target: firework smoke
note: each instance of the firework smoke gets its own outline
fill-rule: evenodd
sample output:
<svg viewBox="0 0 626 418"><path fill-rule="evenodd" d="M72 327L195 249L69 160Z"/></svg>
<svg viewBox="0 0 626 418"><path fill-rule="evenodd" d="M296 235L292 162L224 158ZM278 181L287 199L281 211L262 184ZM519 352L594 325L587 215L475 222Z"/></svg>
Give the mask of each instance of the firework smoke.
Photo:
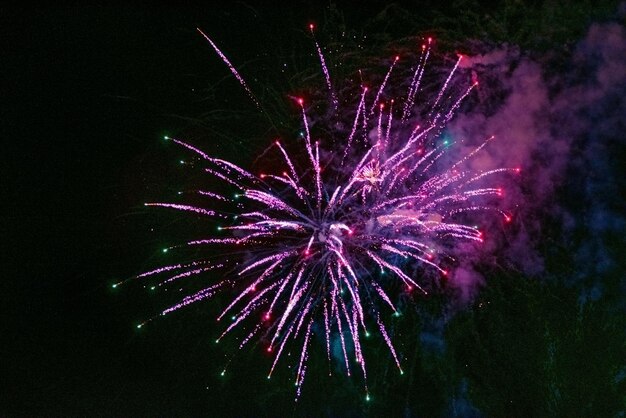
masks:
<svg viewBox="0 0 626 418"><path fill-rule="evenodd" d="M568 73L551 69L551 56L531 58L510 47L468 58L462 65L478 73L481 77L498 80L498 91L491 91L491 96L501 94L504 98L494 111L488 110L489 104L478 105L458 115L448 126L452 133L469 137L489 133L507 136L506 146L496 142L481 153L481 159L469 162L497 166L522 165L525 173L523 187L530 198L523 199L525 204L517 208L519 224L515 235L508 236L508 244L502 247L509 265L531 275L544 272L544 264L538 248L547 239L555 245L573 252L576 272L564 278L569 285L582 284L581 301L600 298L604 291L606 278L625 268L607 242L626 232L624 212L615 209L624 206L623 196L624 185L617 160L623 151L624 116L626 112L623 96L626 88L626 34L621 24L592 24L585 39L578 44L571 59L567 61ZM542 232L547 222L556 224L563 235L547 237ZM625 294L626 283L620 278L619 294ZM579 242L576 236L586 238Z"/></svg>

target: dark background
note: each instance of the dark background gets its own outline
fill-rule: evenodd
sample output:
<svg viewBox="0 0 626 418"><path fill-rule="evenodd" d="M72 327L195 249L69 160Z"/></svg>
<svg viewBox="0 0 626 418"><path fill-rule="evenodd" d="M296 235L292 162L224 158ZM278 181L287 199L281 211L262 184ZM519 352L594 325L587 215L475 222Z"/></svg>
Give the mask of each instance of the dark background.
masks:
<svg viewBox="0 0 626 418"><path fill-rule="evenodd" d="M239 125L247 113L254 110L235 80L194 28L204 28L235 63L243 63L247 78L274 72L271 54L292 57L297 72L310 56L297 50L300 43L310 46L305 27L311 21L323 23L338 14L349 30L365 31L382 40L421 31L443 32L443 36L489 37L493 42L507 40L538 51L551 47L547 39L573 43L596 17L601 20L618 7L615 1L592 6L580 1L580 13L554 22L538 23L528 16L550 6L551 2L518 2L520 22L499 29L492 24L515 2L478 6L472 2L454 2L449 5L397 3L399 10L379 4L352 5L295 1L287 6L259 6L239 2L224 6L208 4L169 6L136 3L119 7L80 3L54 8L0 5L2 96L0 128L3 140L0 189L2 201L0 284L0 416L189 416L380 415L385 412L410 416L480 416L478 410L491 411L492 416L564 414L575 399L589 397L589 386L601 387L588 415L611 416L625 405L618 379L612 385L601 372L576 386L581 349L608 360L607 371L623 364L623 323L611 324L617 314L597 308L557 339L583 342L565 354L556 377L534 373L545 368L545 358L536 359L532 344L545 338L539 322L536 331L502 325L509 316L527 324L539 315L550 318L553 329L577 313L577 290L525 282L520 289L497 288L490 297L504 302L487 316L462 315L448 355L433 359L424 353L410 381L391 380L385 390L386 380L372 378L382 395L370 406L364 406L360 382L337 377L327 384L323 372L312 374L299 404L294 403L291 382L265 382L268 360L255 352L240 355L227 380L218 376L229 349L212 344L217 329L212 324L216 308L199 305L138 331L134 325L160 311L170 299L149 293L137 284L112 290L111 285L151 267L179 221L143 210L143 201L170 193L183 178L174 163L184 154L159 140L165 134L187 133L191 137L205 137L203 150L244 162L265 145L267 130L255 135L243 129L237 136L224 134L229 123ZM480 391L472 393L455 370L468 359L461 347L473 350L478 343L486 353L475 361ZM560 409L544 398L551 379L558 379L564 393ZM490 339L508 338L519 350L489 349ZM401 21L402 9L410 10L413 24L401 28L380 22ZM218 110L240 112L242 119L222 120ZM271 86L293 79L283 74L267 76ZM477 20L458 18L465 8L474 12ZM558 292L558 305L545 300ZM485 395L489 388L501 388L498 394ZM517 403L508 409L502 405L512 399ZM283 99L269 91L264 94L279 101ZM211 131L212 120L222 129ZM250 131L264 125L256 120ZM529 411L532 404L548 406Z"/></svg>

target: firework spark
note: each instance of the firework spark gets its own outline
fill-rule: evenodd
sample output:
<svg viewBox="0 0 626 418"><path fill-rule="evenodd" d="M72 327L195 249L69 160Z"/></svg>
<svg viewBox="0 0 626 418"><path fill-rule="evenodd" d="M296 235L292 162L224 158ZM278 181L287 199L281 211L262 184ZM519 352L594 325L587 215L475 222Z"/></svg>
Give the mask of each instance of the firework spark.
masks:
<svg viewBox="0 0 626 418"><path fill-rule="evenodd" d="M234 200L210 191L197 192L214 203L210 209L193 205L155 202L146 205L168 208L217 219L224 223L215 235L177 246L217 246L224 257L218 262L207 259L165 266L142 274L138 278L167 275L160 285L209 271L223 271L223 278L164 310L161 315L166 315L192 303L206 299L227 288L238 290L233 300L218 316L218 321L229 315L232 320L225 328L218 341L237 329L244 330L239 349L257 338L274 358L268 375L269 379L286 346L296 343L300 350L295 371L296 399L300 394L305 375L310 346L315 339L324 341L330 363L332 341L340 342L343 363L349 376L355 367L364 377L366 393L366 363L362 348L362 337L371 334L368 326L377 329L388 348L398 369L402 374L401 359L384 324L384 317L399 311L393 301L401 286L403 292L428 294L427 277L433 275L448 276L444 261L449 249L459 242L483 243L483 233L467 221L472 212L499 213L506 222L510 221L511 215L498 208L495 199L502 194L501 188L486 183L496 174L519 169L500 168L479 172L462 169L463 163L480 151L491 138L463 157L448 165L446 158L453 143L442 135L446 124L477 83L471 83L457 94L448 93L462 57L457 60L426 112L416 110L415 101L430 53L432 41L429 37L422 47L405 96L396 99L401 102L398 118L394 119L394 100L380 101L399 57L393 57L379 88L371 90L363 85L355 98L356 106L341 148L320 152L322 138L313 137L305 99L295 98L301 113L303 134L299 143L284 144L277 139L272 146L284 165L273 173L256 175L230 162L212 157L181 139L165 138L191 151L204 163L206 174L237 189ZM322 50L315 41L330 100L335 110L339 103ZM258 106L252 91L232 64L207 35L199 30Z"/></svg>

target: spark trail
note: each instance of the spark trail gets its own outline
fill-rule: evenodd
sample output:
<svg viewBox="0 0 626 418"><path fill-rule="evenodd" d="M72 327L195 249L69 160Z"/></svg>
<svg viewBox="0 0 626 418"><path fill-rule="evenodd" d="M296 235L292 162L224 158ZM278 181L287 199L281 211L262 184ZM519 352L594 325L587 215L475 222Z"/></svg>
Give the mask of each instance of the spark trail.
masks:
<svg viewBox="0 0 626 418"><path fill-rule="evenodd" d="M394 302L399 292L428 294L428 278L434 275L453 281L444 264L449 249L459 242L483 243L484 235L467 217L478 212L499 215L507 223L512 216L498 207L502 189L490 183L495 175L520 171L515 168L498 168L480 172L463 169L464 163L480 151L491 138L450 165L444 161L454 144L442 135L446 124L476 84L470 84L455 95L451 93L451 82L460 63L460 55L426 112L414 105L431 50L431 39L424 43L404 97L396 98L399 117L393 119L393 101L379 103L399 57L394 57L379 88L371 89L362 85L354 102L353 120L345 121L350 128L333 152L320 153L323 138L315 138L304 98L295 98L300 110L304 134L300 142L275 141L273 147L284 165L273 172L258 175L227 161L214 158L181 139L167 138L195 155L213 181L220 181L237 190L234 200L208 190L197 192L213 203L212 208L156 201L145 205L183 211L225 223L215 234L174 247L207 246L225 255L218 260L204 259L164 266L142 274L138 278L163 277L159 285L211 271L211 278L221 273L223 277L161 312L162 316L231 288L237 292L217 320L231 319L217 341L233 333L241 348L256 338L274 358L268 376L269 379L287 346L295 345L299 351L295 376L296 398L300 395L310 349L316 340L322 340L330 363L332 342L340 343L343 366L349 375L359 369L364 378L367 399L366 363L361 340L375 328L387 346L400 374L402 358L392 344L392 334L384 324L384 318L399 311ZM332 106L339 104L322 50L315 39L315 44ZM209 37L199 30L258 106L247 83Z"/></svg>

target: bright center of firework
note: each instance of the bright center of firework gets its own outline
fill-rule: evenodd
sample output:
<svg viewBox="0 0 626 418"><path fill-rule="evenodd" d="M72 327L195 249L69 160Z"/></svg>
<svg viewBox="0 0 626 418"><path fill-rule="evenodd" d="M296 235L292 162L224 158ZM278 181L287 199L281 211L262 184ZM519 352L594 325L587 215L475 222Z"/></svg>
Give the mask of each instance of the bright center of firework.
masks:
<svg viewBox="0 0 626 418"><path fill-rule="evenodd" d="M374 186L378 183L382 182L381 175L380 164L376 161L372 161L363 168L359 174L358 180L369 183L370 186Z"/></svg>
<svg viewBox="0 0 626 418"><path fill-rule="evenodd" d="M353 230L343 223L332 223L324 225L318 234L318 240L323 243L328 243L326 244L331 245L337 244L341 246L344 238L345 237L353 234Z"/></svg>

